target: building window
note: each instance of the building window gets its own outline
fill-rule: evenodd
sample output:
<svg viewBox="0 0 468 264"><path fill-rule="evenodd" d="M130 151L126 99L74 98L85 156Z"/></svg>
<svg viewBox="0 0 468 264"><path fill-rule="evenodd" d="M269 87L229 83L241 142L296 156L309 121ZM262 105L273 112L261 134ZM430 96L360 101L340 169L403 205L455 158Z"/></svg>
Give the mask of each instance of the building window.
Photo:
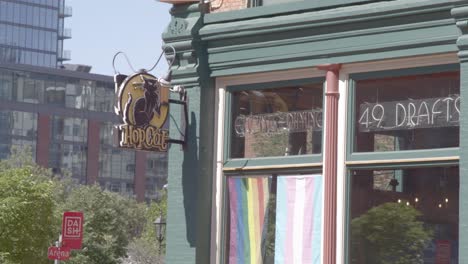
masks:
<svg viewBox="0 0 468 264"><path fill-rule="evenodd" d="M321 82L310 83L302 81L296 84L288 83L280 87L273 87L281 84L266 84L257 86L234 88L231 94L231 131L230 158L247 158L304 155L321 153L322 143L322 119L323 97L323 86Z"/></svg>
<svg viewBox="0 0 468 264"><path fill-rule="evenodd" d="M460 100L460 80L458 67L450 64L430 67L354 74L350 76L351 110L348 114L350 139L347 156L348 178L348 263L437 263L442 259L447 263L458 263L459 173L458 160Z"/></svg>
<svg viewBox="0 0 468 264"><path fill-rule="evenodd" d="M146 200L157 200L161 198L163 194L162 190L167 183L167 179L168 161L168 157L167 153L147 153L147 166L145 175L146 177L146 189L145 196Z"/></svg>
<svg viewBox="0 0 468 264"><path fill-rule="evenodd" d="M222 263L284 263L293 260L298 263L313 263L320 258L322 203L322 178L321 174L323 90L323 78L310 78L263 83L227 86L226 91L225 135L224 142L225 152L223 166L225 203L224 204L224 233L225 252Z"/></svg>
<svg viewBox="0 0 468 264"><path fill-rule="evenodd" d="M87 154L87 125L88 123L86 119L61 117L57 116L52 116L51 121L51 146L49 152L49 166L55 173L62 174L70 173L73 178L80 183L85 184L86 182Z"/></svg>
<svg viewBox="0 0 468 264"><path fill-rule="evenodd" d="M96 85L94 101L94 110L104 112L111 112L113 111L113 107L115 95L114 88L113 86L107 83L97 82Z"/></svg>
<svg viewBox="0 0 468 264"><path fill-rule="evenodd" d="M227 180L229 214L227 218L227 228L229 232L227 240L227 248L228 254L226 263L286 263L290 261L296 263L320 263L320 257L322 194L322 176L306 174L302 175L272 175L235 176L230 176Z"/></svg>
<svg viewBox="0 0 468 264"><path fill-rule="evenodd" d="M355 82L356 100L355 106L356 134L354 148L354 152L411 150L453 147L458 147L459 143L460 86L459 71L394 77L358 80Z"/></svg>
<svg viewBox="0 0 468 264"><path fill-rule="evenodd" d="M377 169L365 170L352 170L351 174L350 241L350 255L351 263L378 263L382 262L395 263L434 263L442 254L446 255L447 263L458 263L458 230L459 206L458 202L459 192L459 170L458 166L429 167L388 170Z"/></svg>
<svg viewBox="0 0 468 264"><path fill-rule="evenodd" d="M12 100L13 94L13 76L12 72L8 71L2 71L4 70L0 71L0 99L9 101Z"/></svg>
<svg viewBox="0 0 468 264"><path fill-rule="evenodd" d="M25 149L29 148L31 152L33 160L35 160L36 153L37 131L37 114L35 113L16 111L2 111L0 113L0 159L4 159L10 156L11 150L14 148L21 149Z"/></svg>
<svg viewBox="0 0 468 264"><path fill-rule="evenodd" d="M123 195L133 197L134 193L135 162L135 151L131 150L125 150L114 147L111 132L113 128L113 124L109 122L101 124L100 133L99 169L99 174L98 181L102 188L115 192L119 192Z"/></svg>

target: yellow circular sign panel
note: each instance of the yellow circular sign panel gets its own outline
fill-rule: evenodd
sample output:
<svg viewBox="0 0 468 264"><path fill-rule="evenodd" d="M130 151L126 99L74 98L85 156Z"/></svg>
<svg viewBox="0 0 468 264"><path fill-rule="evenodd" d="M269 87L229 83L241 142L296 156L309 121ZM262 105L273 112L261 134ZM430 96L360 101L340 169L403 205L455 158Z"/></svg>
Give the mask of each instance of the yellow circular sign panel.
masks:
<svg viewBox="0 0 468 264"><path fill-rule="evenodd" d="M151 112L152 116L145 124L153 126L160 129L163 127L167 119L169 108L169 87L163 85L157 78L150 74L146 73L139 73L128 77L121 85L119 93L119 109L123 114L124 122L130 125L140 125L141 121L136 120L136 116L143 114L143 116L149 116L145 113ZM154 106L155 109L148 109L148 105Z"/></svg>

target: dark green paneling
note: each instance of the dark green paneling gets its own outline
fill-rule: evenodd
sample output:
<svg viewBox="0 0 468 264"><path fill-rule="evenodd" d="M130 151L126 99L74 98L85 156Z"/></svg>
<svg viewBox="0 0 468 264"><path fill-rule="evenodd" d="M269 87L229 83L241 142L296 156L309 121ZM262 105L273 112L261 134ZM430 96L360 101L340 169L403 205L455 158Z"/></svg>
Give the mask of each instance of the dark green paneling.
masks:
<svg viewBox="0 0 468 264"><path fill-rule="evenodd" d="M292 14L271 16L253 19L244 19L232 22L220 22L207 25L200 30L201 39L207 43L210 68L213 76L217 76L310 67L326 63L343 63L386 59L400 57L440 53L457 51L455 43L458 36L458 32L450 12L451 8L460 1L450 0L427 0L425 1L390 1L318 11L300 12Z"/></svg>
<svg viewBox="0 0 468 264"><path fill-rule="evenodd" d="M311 84L323 82L326 80L323 78L306 78L304 79L296 79L292 80L278 81L262 83L244 84L240 85L236 85L230 86L226 88L228 93L229 92L247 90L269 89L285 87L298 86L307 84Z"/></svg>
<svg viewBox="0 0 468 264"><path fill-rule="evenodd" d="M395 152L396 151L376 152L367 152L353 153L348 156L348 160L352 161L373 160L392 160L411 159L434 158L441 158L449 156L457 156L461 153L458 148L443 148L439 149L413 150L407 150Z"/></svg>
<svg viewBox="0 0 468 264"><path fill-rule="evenodd" d="M205 49L202 42L198 41L197 33L202 24L203 11L206 6L195 5L178 5L171 9L172 19L163 36L166 45L172 45L176 50L177 54L175 62L172 68L173 72L172 84L182 85L186 88L188 100L188 125L187 144L185 150L175 144L171 145L169 152L168 179L167 253L166 258L166 263L209 263L210 255L211 189L212 184L214 159L213 152L215 103L214 86L212 80L208 78L209 73L207 67ZM178 140L182 129L181 116L182 108L178 106L171 106L170 119L170 137ZM172 94L172 99L179 99L178 94Z"/></svg>
<svg viewBox="0 0 468 264"><path fill-rule="evenodd" d="M461 76L461 107L462 111L460 117L460 171L459 212L459 263L468 263L468 198L468 171L468 119L467 108L464 102L468 101L468 5L465 1L465 5L453 9L452 14L456 19L456 23L460 30L461 36L458 38L457 43L459 49L459 53Z"/></svg>
<svg viewBox="0 0 468 264"><path fill-rule="evenodd" d="M353 80L362 80L379 78L398 77L408 76L415 75L437 73L460 71L460 64L450 64L448 65L436 65L428 67L422 67L401 69L380 71L370 71L362 73L350 74L349 78Z"/></svg>
<svg viewBox="0 0 468 264"><path fill-rule="evenodd" d="M459 228L460 232L459 245L459 255L460 253L459 263L468 263L468 187L468 113L468 109L463 102L467 102L468 98L468 61L466 61L461 64L461 105L462 113L460 123L460 173L460 178L459 219Z"/></svg>
<svg viewBox="0 0 468 264"><path fill-rule="evenodd" d="M289 156L273 157L269 157L246 159L231 159L225 162L224 167L229 168L239 168L239 169L243 168L259 166L273 166L284 165L305 164L318 163L322 162L322 157L321 153L316 155L303 155Z"/></svg>

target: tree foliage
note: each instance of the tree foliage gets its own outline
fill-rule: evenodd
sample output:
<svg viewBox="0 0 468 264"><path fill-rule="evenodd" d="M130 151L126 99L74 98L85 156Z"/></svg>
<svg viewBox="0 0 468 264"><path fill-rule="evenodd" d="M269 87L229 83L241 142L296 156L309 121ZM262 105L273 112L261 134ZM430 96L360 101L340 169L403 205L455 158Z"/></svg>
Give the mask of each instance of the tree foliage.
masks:
<svg viewBox="0 0 468 264"><path fill-rule="evenodd" d="M141 233L145 220L144 215L144 206L136 203L134 199L126 198L118 194L106 191L102 191L99 186L79 186L73 190L67 198L64 204L60 205L60 211L82 211L84 214L84 228L83 246L86 250L74 251L69 263L91 263L110 264L119 263L119 259L126 256L126 248L131 240Z"/></svg>
<svg viewBox="0 0 468 264"><path fill-rule="evenodd" d="M373 208L359 217L352 220L351 226L352 248L351 253L353 263L407 264L423 263L423 250L432 237L432 231L424 228L423 222L417 220L421 213L413 207L397 203L386 203Z"/></svg>
<svg viewBox="0 0 468 264"><path fill-rule="evenodd" d="M47 263L47 247L53 242L56 220L54 214L55 201L53 192L54 186L54 182L43 178L41 174L37 175L32 166L26 166L22 168L13 168L3 163L0 172L0 257L4 263Z"/></svg>
<svg viewBox="0 0 468 264"><path fill-rule="evenodd" d="M145 217L145 225L141 236L131 242L128 247L128 257L125 261L125 263L139 263L143 264L162 263L165 253L165 234L163 234L161 244L157 239L156 228L154 222L158 217L162 217L163 219L167 219L167 192L164 192L160 201L150 203L146 210Z"/></svg>
<svg viewBox="0 0 468 264"><path fill-rule="evenodd" d="M67 263L76 264L115 264L123 262L129 254L152 260L159 258L154 223L156 216L163 212L164 216L166 211L166 198L157 203L152 203L149 207L145 204L139 204L133 199L103 190L98 186L82 186L77 184L67 175L54 176L50 171L35 164L32 160L30 151L23 151L13 150L11 158L0 161L0 264L17 264L30 263L39 264L52 262L47 258L47 248L53 245L60 235L63 211L82 211L84 215L83 250L73 250L71 258Z"/></svg>

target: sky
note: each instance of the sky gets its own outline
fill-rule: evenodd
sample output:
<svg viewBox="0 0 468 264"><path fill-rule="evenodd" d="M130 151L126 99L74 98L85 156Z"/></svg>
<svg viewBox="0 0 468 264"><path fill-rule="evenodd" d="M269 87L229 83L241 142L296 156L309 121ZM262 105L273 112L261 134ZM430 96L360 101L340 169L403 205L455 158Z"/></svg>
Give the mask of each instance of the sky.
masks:
<svg viewBox="0 0 468 264"><path fill-rule="evenodd" d="M143 68L148 69L152 67L161 53L162 39L161 35L169 23L170 19L169 9L172 5L152 0L66 0L66 5L73 7L73 16L65 19L65 27L72 29L72 38L64 41L64 50L71 50L71 61L65 63L92 65L91 73L110 75L114 74L112 63L113 56L119 51L125 52L136 71ZM116 69L122 73L132 73L123 56L119 55L116 60ZM167 71L167 64L162 60L152 73L159 76Z"/></svg>

